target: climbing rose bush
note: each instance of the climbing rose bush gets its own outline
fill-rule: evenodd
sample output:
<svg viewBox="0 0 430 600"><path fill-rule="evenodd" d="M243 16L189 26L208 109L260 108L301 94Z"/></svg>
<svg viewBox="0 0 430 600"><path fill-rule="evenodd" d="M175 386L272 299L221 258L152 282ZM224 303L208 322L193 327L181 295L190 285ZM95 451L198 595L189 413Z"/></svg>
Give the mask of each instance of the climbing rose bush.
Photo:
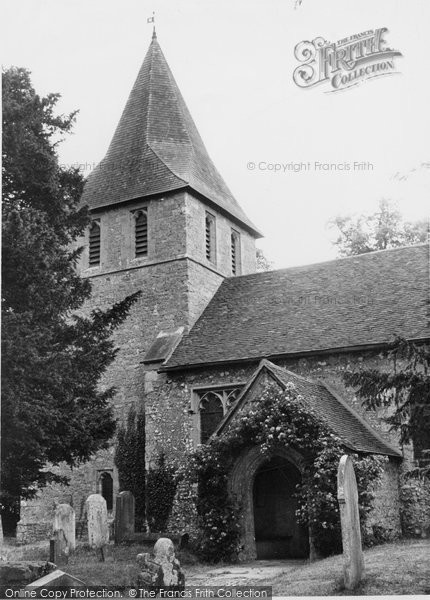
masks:
<svg viewBox="0 0 430 600"><path fill-rule="evenodd" d="M385 458L372 455L361 456L353 454L345 448L343 441L332 432L323 416L316 413L297 392L293 384L289 384L284 391L275 385L268 387L259 400L245 407L239 419L231 423L227 431L220 436L211 438L208 443L199 447L190 457L187 477L198 482L197 505L199 536L197 542L197 550L203 559L212 562L236 559L241 550L240 541L240 504L228 495L228 481L229 475L239 455L247 448L258 446L262 454L269 458L277 453L280 448L290 448L300 453L306 464L296 491L298 502L297 519L303 525L310 528L316 550L323 556L341 551L340 519L337 498L337 470L340 457L347 452L353 457L357 479L361 518L363 524L371 508L375 484L382 474Z"/></svg>

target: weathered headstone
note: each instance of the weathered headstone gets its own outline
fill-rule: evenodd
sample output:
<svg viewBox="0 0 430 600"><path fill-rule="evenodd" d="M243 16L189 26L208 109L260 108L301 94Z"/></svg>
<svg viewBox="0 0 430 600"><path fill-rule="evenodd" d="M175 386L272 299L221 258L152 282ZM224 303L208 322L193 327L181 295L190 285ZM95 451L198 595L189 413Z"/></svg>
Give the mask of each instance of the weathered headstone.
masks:
<svg viewBox="0 0 430 600"><path fill-rule="evenodd" d="M173 542L167 538L160 538L155 544L152 558L149 554L145 553L137 555L137 562L140 569L137 583L138 587L158 587L171 588L181 590L185 588L185 576L175 555Z"/></svg>
<svg viewBox="0 0 430 600"><path fill-rule="evenodd" d="M68 562L69 552L69 548L65 534L62 529L57 529L54 533L54 537L50 541L50 562L55 564L57 566L65 566Z"/></svg>
<svg viewBox="0 0 430 600"><path fill-rule="evenodd" d="M63 531L69 553L76 548L75 535L75 511L69 504L63 503L65 504L58 504L55 510L54 519L54 533L59 530Z"/></svg>
<svg viewBox="0 0 430 600"><path fill-rule="evenodd" d="M351 590L355 588L360 582L364 572L364 561L362 549L361 535L359 515L358 496L357 484L352 459L347 455L343 455L339 462L337 483L338 487L338 499L340 511L344 565L344 581L346 589Z"/></svg>
<svg viewBox="0 0 430 600"><path fill-rule="evenodd" d="M109 533L107 511L106 501L100 494L91 494L87 500L87 512L88 534L88 539L90 547L98 549L102 549L108 542L109 538Z"/></svg>
<svg viewBox="0 0 430 600"><path fill-rule="evenodd" d="M135 530L135 500L133 494L128 491L123 491L116 497L115 524L115 542L117 544L133 535Z"/></svg>
<svg viewBox="0 0 430 600"><path fill-rule="evenodd" d="M136 587L141 588L149 587L154 588L159 588L163 587L163 571L161 565L155 562L149 553L141 553L137 555L136 559L139 569L139 573L137 577Z"/></svg>

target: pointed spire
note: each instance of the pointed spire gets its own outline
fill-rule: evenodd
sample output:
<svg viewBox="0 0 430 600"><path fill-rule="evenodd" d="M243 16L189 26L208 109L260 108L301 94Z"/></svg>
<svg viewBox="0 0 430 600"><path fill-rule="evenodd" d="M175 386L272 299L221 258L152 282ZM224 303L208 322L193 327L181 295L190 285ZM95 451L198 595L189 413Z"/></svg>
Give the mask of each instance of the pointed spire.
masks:
<svg viewBox="0 0 430 600"><path fill-rule="evenodd" d="M156 39L155 26L151 43L105 157L88 178L81 201L93 208L116 204L125 201L181 189L190 188L234 218L257 237L261 235L245 214L233 196L211 160Z"/></svg>

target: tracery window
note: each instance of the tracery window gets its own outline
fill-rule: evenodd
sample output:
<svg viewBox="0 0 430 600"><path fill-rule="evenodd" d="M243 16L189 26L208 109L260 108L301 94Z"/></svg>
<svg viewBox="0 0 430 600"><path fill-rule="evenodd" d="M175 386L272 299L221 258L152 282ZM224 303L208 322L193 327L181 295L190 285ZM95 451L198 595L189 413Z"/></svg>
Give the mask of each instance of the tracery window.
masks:
<svg viewBox="0 0 430 600"><path fill-rule="evenodd" d="M199 417L200 437L200 442L205 443L214 432L225 415L235 403L240 393L242 386L237 386L228 388L205 390L196 392L198 400L197 411Z"/></svg>

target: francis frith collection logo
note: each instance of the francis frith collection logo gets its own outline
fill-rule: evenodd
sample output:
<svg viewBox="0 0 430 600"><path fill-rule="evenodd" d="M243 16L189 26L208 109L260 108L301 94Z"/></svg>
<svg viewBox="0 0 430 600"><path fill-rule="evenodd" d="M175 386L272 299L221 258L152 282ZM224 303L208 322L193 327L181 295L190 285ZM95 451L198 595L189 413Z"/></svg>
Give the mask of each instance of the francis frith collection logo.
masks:
<svg viewBox="0 0 430 600"><path fill-rule="evenodd" d="M294 52L295 58L301 63L294 71L293 78L298 87L309 88L324 83L330 84L331 88L326 91L335 92L349 88L371 78L395 74L396 72L394 58L403 56L400 52L386 46L384 35L389 30L386 28L373 29L344 38L334 43L326 41L323 37L318 37L311 41L302 41L295 46Z"/></svg>

